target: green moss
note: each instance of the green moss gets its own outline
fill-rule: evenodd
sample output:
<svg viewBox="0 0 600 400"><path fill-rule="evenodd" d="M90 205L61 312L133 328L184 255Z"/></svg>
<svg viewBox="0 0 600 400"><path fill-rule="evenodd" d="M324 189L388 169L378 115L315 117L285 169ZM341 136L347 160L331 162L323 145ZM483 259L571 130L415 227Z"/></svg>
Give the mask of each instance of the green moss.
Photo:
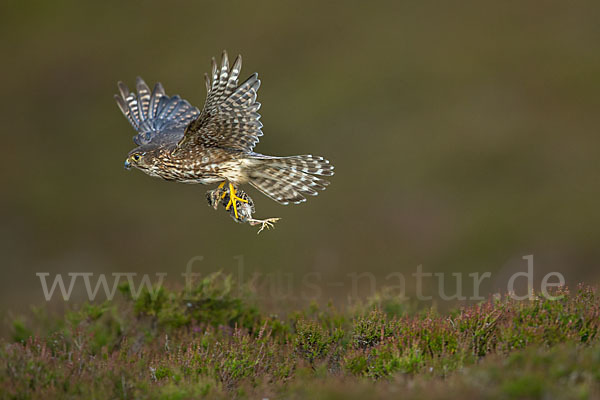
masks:
<svg viewBox="0 0 600 400"><path fill-rule="evenodd" d="M168 367L164 366L158 366L157 368L153 370L154 375L153 377L157 380L161 380L172 376L172 372Z"/></svg>

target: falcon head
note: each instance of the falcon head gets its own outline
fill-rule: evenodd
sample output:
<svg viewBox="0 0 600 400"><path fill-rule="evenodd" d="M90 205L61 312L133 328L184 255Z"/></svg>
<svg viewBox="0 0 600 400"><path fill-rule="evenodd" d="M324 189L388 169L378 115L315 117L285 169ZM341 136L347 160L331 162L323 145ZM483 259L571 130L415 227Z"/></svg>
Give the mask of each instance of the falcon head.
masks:
<svg viewBox="0 0 600 400"><path fill-rule="evenodd" d="M129 153L127 158L124 164L125 168L129 170L130 168L135 167L141 169L148 169L152 164L152 157L148 156L146 152L142 151L139 151L139 149L135 149Z"/></svg>

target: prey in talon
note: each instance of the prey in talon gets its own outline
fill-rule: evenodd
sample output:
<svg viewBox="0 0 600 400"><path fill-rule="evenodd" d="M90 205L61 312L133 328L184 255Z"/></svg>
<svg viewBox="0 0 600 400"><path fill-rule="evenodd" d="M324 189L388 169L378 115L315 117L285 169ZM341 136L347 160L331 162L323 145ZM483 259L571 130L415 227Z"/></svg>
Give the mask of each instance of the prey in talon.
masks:
<svg viewBox="0 0 600 400"><path fill-rule="evenodd" d="M217 210L220 204L230 215L237 223L248 223L252 226L260 225L258 233L262 232L262 230L274 227L274 223L280 220L280 218L268 218L263 220L252 218L252 215L255 211L254 203L250 196L239 188L235 194L235 201L232 200L230 186L220 185L215 189L207 191L207 199L210 206ZM238 204L234 207L236 203Z"/></svg>
<svg viewBox="0 0 600 400"><path fill-rule="evenodd" d="M152 91L141 78L137 78L135 92L130 92L125 84L118 82L119 93L115 97L119 108L137 132L133 139L137 147L130 151L125 162L126 169L136 168L151 176L182 183L217 184L217 188L208 192L209 203L216 209L220 203L236 222L246 222L252 225L260 225L260 231L270 228L280 218L270 218L262 220L252 218L255 203L239 186L249 184L268 197L282 205L303 203L308 196L315 196L330 184L323 177L334 175L334 167L324 157L309 155L273 156L256 153L253 149L263 134L257 98L260 81L256 72L239 84L242 60L238 55L231 66L227 53L223 52L220 66L213 58L211 74L205 76L207 99L201 111L178 95L168 96L160 83L156 83Z"/></svg>

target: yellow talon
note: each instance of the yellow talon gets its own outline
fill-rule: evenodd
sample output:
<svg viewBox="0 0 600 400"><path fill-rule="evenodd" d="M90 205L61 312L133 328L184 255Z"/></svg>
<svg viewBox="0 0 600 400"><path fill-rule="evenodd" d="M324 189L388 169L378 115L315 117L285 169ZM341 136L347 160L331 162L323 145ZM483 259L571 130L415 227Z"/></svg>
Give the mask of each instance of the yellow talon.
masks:
<svg viewBox="0 0 600 400"><path fill-rule="evenodd" d="M248 200L243 199L239 197L236 195L236 191L234 187L231 183L229 183L229 187L230 191L229 192L230 198L229 202L226 207L226 211L230 209L231 205L233 205L234 212L236 220L237 219L239 219L236 201L240 201L243 202L248 203ZM221 188L225 183L224 181L219 188ZM225 193L223 196L224 197Z"/></svg>
<svg viewBox="0 0 600 400"><path fill-rule="evenodd" d="M217 190L223 188L226 182L227 181L223 181L217 188ZM227 193L228 192L224 191L221 196L221 199L225 198L225 197Z"/></svg>

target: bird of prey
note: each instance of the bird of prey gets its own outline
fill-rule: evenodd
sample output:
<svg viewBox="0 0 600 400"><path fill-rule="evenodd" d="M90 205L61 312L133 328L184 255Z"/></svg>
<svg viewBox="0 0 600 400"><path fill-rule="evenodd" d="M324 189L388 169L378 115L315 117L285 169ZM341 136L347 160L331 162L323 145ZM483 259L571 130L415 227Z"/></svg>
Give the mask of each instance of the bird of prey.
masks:
<svg viewBox="0 0 600 400"><path fill-rule="evenodd" d="M269 227L276 219L256 220L250 215L254 210L253 202L238 186L249 184L280 204L299 203L306 201L306 195L315 196L330 183L318 176L332 176L334 167L325 158L311 155L301 155L282 157L264 155L253 151L262 133L259 110L261 104L256 101L260 81L256 72L239 85L238 80L243 59L238 55L230 68L228 56L224 50L220 68L213 57L211 76L205 75L207 94L205 105L201 111L179 96L167 96L162 85L157 82L152 91L139 76L136 82L137 93L132 93L122 82L118 82L119 94L115 95L118 106L137 132L133 139L137 147L130 151L125 162L125 168L135 167L152 176L184 183L219 184L215 190L209 192L209 201L216 209L220 199L236 221L244 221Z"/></svg>

